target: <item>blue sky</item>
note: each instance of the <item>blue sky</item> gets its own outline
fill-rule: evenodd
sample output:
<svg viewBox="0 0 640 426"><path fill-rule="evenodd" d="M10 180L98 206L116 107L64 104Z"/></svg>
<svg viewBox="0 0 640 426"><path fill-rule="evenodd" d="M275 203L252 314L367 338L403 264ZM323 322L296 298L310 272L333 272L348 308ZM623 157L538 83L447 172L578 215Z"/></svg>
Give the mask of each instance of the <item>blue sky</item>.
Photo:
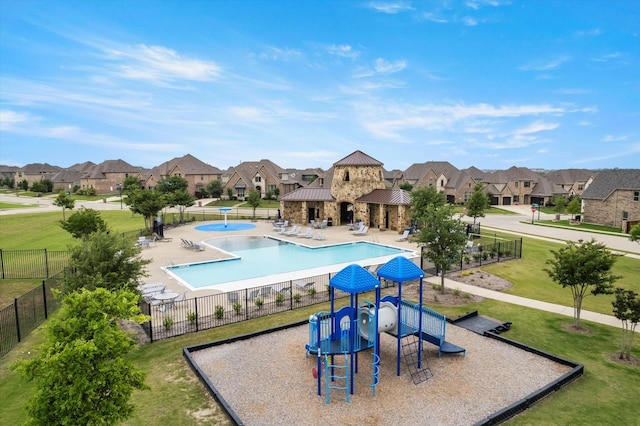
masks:
<svg viewBox="0 0 640 426"><path fill-rule="evenodd" d="M639 168L640 155L640 2L635 0L527 1L478 0L460 1L188 1L111 1L1 0L0 5L0 164L17 166L40 161L64 167L80 162L122 159L136 166L150 167L189 153L220 169L265 158L289 168L328 167L358 148L384 163L385 169L405 169L415 162L448 161L458 168L504 169L514 166L537 168Z"/></svg>

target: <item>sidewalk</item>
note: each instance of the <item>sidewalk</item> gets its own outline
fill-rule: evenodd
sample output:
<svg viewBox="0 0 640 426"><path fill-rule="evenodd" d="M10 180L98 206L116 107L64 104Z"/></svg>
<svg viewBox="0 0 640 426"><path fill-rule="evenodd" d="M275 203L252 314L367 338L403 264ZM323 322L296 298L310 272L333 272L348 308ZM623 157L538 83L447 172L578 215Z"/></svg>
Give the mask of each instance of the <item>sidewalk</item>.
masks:
<svg viewBox="0 0 640 426"><path fill-rule="evenodd" d="M487 298L549 312L570 317L573 317L574 311L573 307L569 307L565 306L526 298L470 285L462 283L445 278L445 287L452 289L458 289L463 292ZM581 310L580 319L619 328L621 327L621 321L613 316L606 315L585 310ZM426 282L438 285L440 284L440 277L434 276L425 279ZM640 333L640 329L636 329L636 332Z"/></svg>

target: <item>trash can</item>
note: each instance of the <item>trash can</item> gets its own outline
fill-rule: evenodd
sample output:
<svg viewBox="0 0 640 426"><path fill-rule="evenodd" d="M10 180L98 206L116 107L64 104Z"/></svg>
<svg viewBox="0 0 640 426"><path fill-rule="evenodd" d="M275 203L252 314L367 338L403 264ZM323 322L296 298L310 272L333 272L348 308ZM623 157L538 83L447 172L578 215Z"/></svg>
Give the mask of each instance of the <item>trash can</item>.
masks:
<svg viewBox="0 0 640 426"><path fill-rule="evenodd" d="M333 222L331 217L330 216L327 220L327 226L332 226L332 224Z"/></svg>

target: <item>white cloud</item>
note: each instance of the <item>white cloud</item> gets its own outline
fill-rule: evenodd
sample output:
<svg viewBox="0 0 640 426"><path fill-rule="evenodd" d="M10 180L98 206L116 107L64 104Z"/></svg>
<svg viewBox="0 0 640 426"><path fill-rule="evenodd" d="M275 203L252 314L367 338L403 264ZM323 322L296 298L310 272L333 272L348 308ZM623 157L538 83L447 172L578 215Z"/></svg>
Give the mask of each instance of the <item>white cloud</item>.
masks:
<svg viewBox="0 0 640 426"><path fill-rule="evenodd" d="M401 12L413 10L413 7L404 3L404 2L399 1L397 2L369 2L368 7L378 12L389 14L396 14Z"/></svg>
<svg viewBox="0 0 640 426"><path fill-rule="evenodd" d="M349 58L353 59L358 57L360 54L360 52L355 50L349 45L331 45L327 47L327 52L332 55L340 57Z"/></svg>
<svg viewBox="0 0 640 426"><path fill-rule="evenodd" d="M624 135L620 136L606 135L603 139L604 142L617 142L624 141L628 139L628 136Z"/></svg>
<svg viewBox="0 0 640 426"><path fill-rule="evenodd" d="M537 121L523 128L518 129L512 133L515 135L521 135L535 133L543 131L553 130L559 127L559 123L546 123L539 121Z"/></svg>
<svg viewBox="0 0 640 426"><path fill-rule="evenodd" d="M13 126L18 125L31 121L30 115L9 110L0 110L0 129L5 130L10 130Z"/></svg>
<svg viewBox="0 0 640 426"><path fill-rule="evenodd" d="M595 29L585 30L580 30L575 32L575 36L578 37L593 37L598 36L602 34L602 30L598 28L593 28Z"/></svg>
<svg viewBox="0 0 640 426"><path fill-rule="evenodd" d="M219 66L210 61L183 57L175 51L161 46L149 46L142 44L134 46L122 46L118 48L111 48L106 50L107 58L113 62L111 69L113 73L123 78L153 82L193 81L210 81L219 77L221 70Z"/></svg>
<svg viewBox="0 0 640 426"><path fill-rule="evenodd" d="M389 74L396 73L403 70L407 64L405 60L401 60L390 62L385 60L381 58L375 60L374 68L376 72L380 74Z"/></svg>
<svg viewBox="0 0 640 426"><path fill-rule="evenodd" d="M462 19L462 23L466 26L477 26L478 24L478 20L474 18L470 17L463 17Z"/></svg>
<svg viewBox="0 0 640 426"><path fill-rule="evenodd" d="M429 21L437 23L447 23L450 21L447 19L442 17L435 14L431 12L429 12L421 15L422 18Z"/></svg>
<svg viewBox="0 0 640 426"><path fill-rule="evenodd" d="M302 57L302 54L299 50L290 48L280 48L272 46L269 46L266 51L259 54L259 58L263 60L278 61L289 61L296 60Z"/></svg>
<svg viewBox="0 0 640 426"><path fill-rule="evenodd" d="M556 69L569 60L569 56L564 55L550 60L537 62L524 65L519 67L520 70L527 71L546 71Z"/></svg>
<svg viewBox="0 0 640 426"><path fill-rule="evenodd" d="M613 52L615 53L606 54L596 57L591 58L590 60L594 62L608 62L614 60L618 60L623 56L621 52Z"/></svg>

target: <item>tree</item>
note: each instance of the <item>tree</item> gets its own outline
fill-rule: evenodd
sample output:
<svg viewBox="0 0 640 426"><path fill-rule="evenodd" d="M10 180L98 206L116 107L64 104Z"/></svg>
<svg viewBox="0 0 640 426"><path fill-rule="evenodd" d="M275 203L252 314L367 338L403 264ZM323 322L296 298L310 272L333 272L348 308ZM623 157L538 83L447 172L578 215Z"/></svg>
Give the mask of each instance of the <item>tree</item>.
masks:
<svg viewBox="0 0 640 426"><path fill-rule="evenodd" d="M21 189L25 191L28 190L28 181L25 179L24 179L19 183L18 188L19 189Z"/></svg>
<svg viewBox="0 0 640 426"><path fill-rule="evenodd" d="M132 241L110 233L106 231L99 231L91 234L84 240L70 247L69 267L70 272L65 273L61 281L61 289L63 294L69 294L85 288L91 290L99 288L105 288L112 291L121 290L137 291L136 287L140 284L140 279L147 275L145 268L151 261L139 257L141 247L134 245Z"/></svg>
<svg viewBox="0 0 640 426"><path fill-rule="evenodd" d="M621 288L615 288L615 299L612 303L614 316L622 321L622 336L621 351L619 357L621 359L631 360L631 351L636 327L640 319L640 296L634 291Z"/></svg>
<svg viewBox="0 0 640 426"><path fill-rule="evenodd" d="M76 202L63 191L61 191L56 198L53 203L53 205L57 206L62 207L63 217L63 223L65 220L65 209L73 209Z"/></svg>
<svg viewBox="0 0 640 426"><path fill-rule="evenodd" d="M276 188L275 187L273 191L276 201L279 197L280 193L280 189L277 187Z"/></svg>
<svg viewBox="0 0 640 426"><path fill-rule="evenodd" d="M466 215L473 218L475 225L477 217L484 217L489 201L487 194L484 191L484 187L482 183L478 182L475 185L472 193L466 204Z"/></svg>
<svg viewBox="0 0 640 426"><path fill-rule="evenodd" d="M61 227L68 232L75 238L86 240L91 233L107 230L107 225L101 217L99 212L92 209L82 208L79 211L71 215L68 221L61 222Z"/></svg>
<svg viewBox="0 0 640 426"><path fill-rule="evenodd" d="M261 199L261 193L257 190L253 189L255 190L250 190L246 201L253 209L253 217L255 220L255 212L257 207L259 207Z"/></svg>
<svg viewBox="0 0 640 426"><path fill-rule="evenodd" d="M546 261L548 267L544 269L554 281L563 287L570 287L573 296L574 318L574 325L575 329L580 329L580 315L583 301L590 291L591 295L606 294L611 294L613 290L613 283L621 277L612 274L611 269L617 259L616 255L612 254L605 245L592 240L588 242L581 240L577 242L570 241L562 248L556 251L552 250L554 258Z"/></svg>
<svg viewBox="0 0 640 426"><path fill-rule="evenodd" d="M420 231L415 239L419 243L424 244L424 249L423 256L433 263L440 272L441 280L441 290L444 294L445 288L444 281L446 272L450 267L454 263L458 260L461 252L466 243L465 225L462 221L460 217L456 217L452 206L432 204L426 207L424 213L420 215L419 223Z"/></svg>
<svg viewBox="0 0 640 426"><path fill-rule="evenodd" d="M125 291L115 292L100 289L95 291L85 291L69 295L63 301L63 308L58 318L52 319L48 332L48 340L39 354L31 360L20 362L14 367L28 380L36 382L36 390L26 406L30 423L40 425L63 424L67 425L114 424L130 418L134 407L129 401L134 389L146 389L145 373L135 368L130 360L125 357L135 346L135 341L118 327L118 319L128 319L141 323L147 320L140 312L137 294Z"/></svg>
<svg viewBox="0 0 640 426"><path fill-rule="evenodd" d="M404 190L410 192L413 190L413 185L408 182L403 182L403 183L399 185L399 188Z"/></svg>
<svg viewBox="0 0 640 426"><path fill-rule="evenodd" d="M555 213L559 216L560 214L564 213L565 209L567 203L565 198L561 196L557 196L553 197L554 208L553 209Z"/></svg>
<svg viewBox="0 0 640 426"><path fill-rule="evenodd" d="M218 179L211 181L207 186L206 190L210 197L215 198L220 198L223 192L223 187L222 182Z"/></svg>
<svg viewBox="0 0 640 426"><path fill-rule="evenodd" d="M129 207L132 212L140 214L143 216L145 224L145 228L149 233L153 228L153 223L159 211L168 205L168 204L163 194L154 190L128 189L127 196L124 201Z"/></svg>
<svg viewBox="0 0 640 426"><path fill-rule="evenodd" d="M127 176L124 180L122 184L122 190L124 194L128 194L131 191L142 189L139 178L135 176Z"/></svg>
<svg viewBox="0 0 640 426"><path fill-rule="evenodd" d="M423 217L427 211L427 207L431 205L436 206L444 206L446 203L446 198L444 194L439 192L433 187L418 187L411 192L410 216L414 222L421 222Z"/></svg>
<svg viewBox="0 0 640 426"><path fill-rule="evenodd" d="M184 213L185 209L194 205L196 200L196 198L188 192L188 182L185 178L175 175L168 178L160 180L156 186L156 190L164 195L168 207L178 207L179 212L180 222L184 222Z"/></svg>
<svg viewBox="0 0 640 426"><path fill-rule="evenodd" d="M630 231L629 238L632 241L636 241L639 245L640 243L640 224L637 224L632 227Z"/></svg>
<svg viewBox="0 0 640 426"><path fill-rule="evenodd" d="M227 190L227 196L229 200L232 200L233 198L233 192L232 188L228 187Z"/></svg>
<svg viewBox="0 0 640 426"><path fill-rule="evenodd" d="M581 202L579 198L574 196L568 204L566 209L568 213L572 215L572 219L575 219L575 215L581 212Z"/></svg>

